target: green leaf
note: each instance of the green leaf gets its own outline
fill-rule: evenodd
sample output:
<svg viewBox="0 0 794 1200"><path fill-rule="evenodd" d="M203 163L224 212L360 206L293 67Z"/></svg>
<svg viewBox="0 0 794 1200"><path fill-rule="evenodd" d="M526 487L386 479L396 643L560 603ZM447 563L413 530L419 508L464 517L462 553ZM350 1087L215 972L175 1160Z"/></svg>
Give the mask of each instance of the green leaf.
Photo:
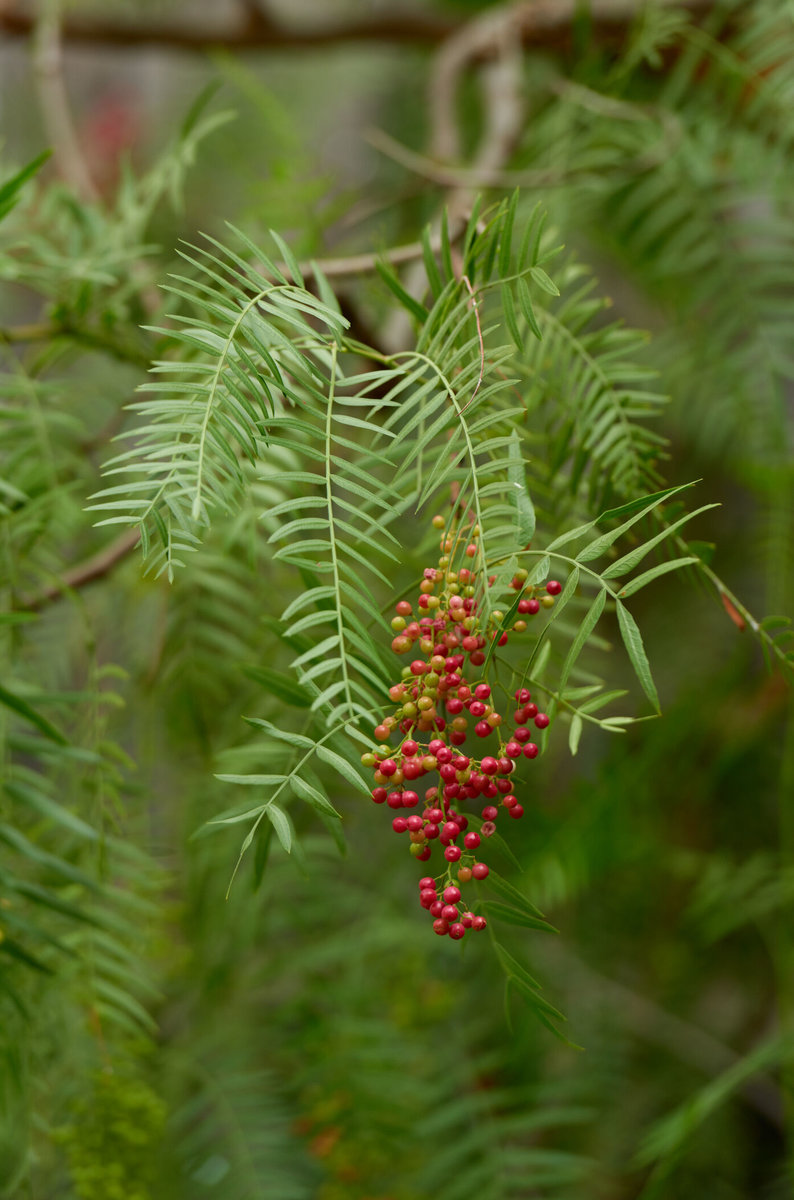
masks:
<svg viewBox="0 0 794 1200"><path fill-rule="evenodd" d="M544 291L550 295L556 297L560 296L560 291L545 271L540 266L535 266L530 269L530 276L533 280Z"/></svg>
<svg viewBox="0 0 794 1200"><path fill-rule="evenodd" d="M496 919L510 924L517 925L549 932L559 932L554 927L544 920L532 916L525 912L496 901L484 901L483 906L490 915Z"/></svg>
<svg viewBox="0 0 794 1200"><path fill-rule="evenodd" d="M583 727L583 720L579 714L575 713L572 717L569 732L569 749L572 756L577 754Z"/></svg>
<svg viewBox="0 0 794 1200"><path fill-rule="evenodd" d="M644 498L647 502L626 521L619 526L597 538L582 549L576 556L579 562L588 562L600 556L624 533L636 523L658 506L661 500L676 494L694 485L687 483L654 495L649 498ZM620 513L623 509L615 509L603 514L597 519L599 522L613 517Z"/></svg>
<svg viewBox="0 0 794 1200"><path fill-rule="evenodd" d="M663 575L701 561L697 556L687 556L660 564L648 570L627 583L619 592L620 597L627 598L634 594L649 583Z"/></svg>
<svg viewBox="0 0 794 1200"><path fill-rule="evenodd" d="M331 766L357 790L368 796L370 795L370 789L352 764L343 757L323 744L317 746L317 756Z"/></svg>
<svg viewBox="0 0 794 1200"><path fill-rule="evenodd" d="M0 221L13 209L19 199L19 193L26 182L34 176L51 155L52 150L45 150L37 156L13 176L0 186Z"/></svg>
<svg viewBox="0 0 794 1200"><path fill-rule="evenodd" d="M604 578L614 578L633 570L638 564L655 546L669 537L680 527L702 513L720 505L714 504L708 504L690 513L686 514L672 525L666 527L657 535L627 553L606 568L602 573Z"/></svg>
<svg viewBox="0 0 794 1200"><path fill-rule="evenodd" d="M423 325L429 314L426 308L406 291L394 271L383 261L377 261L376 266L379 275L401 304Z"/></svg>
<svg viewBox="0 0 794 1200"><path fill-rule="evenodd" d="M652 677L649 664L639 629L633 616L621 602L617 600L616 604L618 621L622 638L638 679L645 693L657 713L661 711L657 692Z"/></svg>
<svg viewBox="0 0 794 1200"><path fill-rule="evenodd" d="M303 735L281 729L264 719L258 718L242 717L250 725L262 728L268 732L275 739L286 743L295 748L310 750L314 748L316 744L312 739Z"/></svg>
<svg viewBox="0 0 794 1200"><path fill-rule="evenodd" d="M7 690L0 684L0 703L14 711L25 720L34 726L49 739L61 745L68 745L68 739L50 722L19 696Z"/></svg>
<svg viewBox="0 0 794 1200"><path fill-rule="evenodd" d="M604 609L606 600L606 589L601 587L584 617L581 623L564 662L559 678L558 689L562 692L574 665L599 619Z"/></svg>
<svg viewBox="0 0 794 1200"><path fill-rule="evenodd" d="M286 813L275 804L271 804L265 810L268 818L271 823L282 846L288 854L291 852L292 844L292 831L290 822Z"/></svg>
<svg viewBox="0 0 794 1200"><path fill-rule="evenodd" d="M341 819L341 814L333 807L324 794L299 776L294 775L290 777L290 785L296 796L309 804L319 812Z"/></svg>
<svg viewBox="0 0 794 1200"><path fill-rule="evenodd" d="M544 920L542 912L535 907L521 892L491 869L488 879L488 885L504 899L509 901L520 910L531 916Z"/></svg>
<svg viewBox="0 0 794 1200"><path fill-rule="evenodd" d="M243 673L250 678L264 687L270 695L274 696L282 702L295 707L306 708L310 706L312 698L308 691L300 684L286 675L269 668L260 666L243 666Z"/></svg>
<svg viewBox="0 0 794 1200"><path fill-rule="evenodd" d="M514 428L511 433L508 451L509 464L507 469L508 491L508 498L516 513L516 541L520 547L525 548L534 536L536 521L534 508L526 484L526 476L523 458L521 454L521 439Z"/></svg>

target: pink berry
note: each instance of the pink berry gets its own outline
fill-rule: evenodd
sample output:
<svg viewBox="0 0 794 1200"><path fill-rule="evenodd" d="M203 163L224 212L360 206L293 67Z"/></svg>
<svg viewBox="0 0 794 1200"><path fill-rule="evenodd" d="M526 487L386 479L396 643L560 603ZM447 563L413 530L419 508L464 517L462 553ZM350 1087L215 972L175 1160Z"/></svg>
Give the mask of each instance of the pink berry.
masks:
<svg viewBox="0 0 794 1200"><path fill-rule="evenodd" d="M377 804L381 804L385 802L388 794L386 788L382 787L377 787L371 792L373 801Z"/></svg>
<svg viewBox="0 0 794 1200"><path fill-rule="evenodd" d="M398 817L393 820L392 825L393 830L398 833L404 833L408 828L408 824L406 818Z"/></svg>
<svg viewBox="0 0 794 1200"><path fill-rule="evenodd" d="M448 932L450 937L457 941L465 935L465 926L460 922L455 922L450 925Z"/></svg>
<svg viewBox="0 0 794 1200"><path fill-rule="evenodd" d="M456 906L448 904L442 908L441 919L451 922L457 920L458 916L458 911Z"/></svg>
<svg viewBox="0 0 794 1200"><path fill-rule="evenodd" d="M418 831L423 828L424 822L422 818L417 814L413 814L406 820L407 828L411 831Z"/></svg>
<svg viewBox="0 0 794 1200"><path fill-rule="evenodd" d="M420 895L420 903L423 908L428 909L436 902L436 892L432 889L423 889Z"/></svg>
<svg viewBox="0 0 794 1200"><path fill-rule="evenodd" d="M430 905L430 909L429 909L431 916L438 918L443 908L443 903L437 899Z"/></svg>
<svg viewBox="0 0 794 1200"><path fill-rule="evenodd" d="M530 759L536 758L539 752L539 747L535 744L530 742L525 745L523 750L524 756Z"/></svg>
<svg viewBox="0 0 794 1200"><path fill-rule="evenodd" d="M475 862L472 867L473 878L480 880L486 878L489 873L489 868L487 864L479 862Z"/></svg>
<svg viewBox="0 0 794 1200"><path fill-rule="evenodd" d="M445 850L445 857L448 862L457 862L461 857L462 851L457 845L448 845Z"/></svg>
<svg viewBox="0 0 794 1200"><path fill-rule="evenodd" d="M494 821L498 815L498 809L492 805L487 805L482 810L482 816L485 821Z"/></svg>
<svg viewBox="0 0 794 1200"><path fill-rule="evenodd" d="M487 756L482 759L480 766L480 770L486 775L493 775L497 773L498 769L498 762L493 756Z"/></svg>
<svg viewBox="0 0 794 1200"><path fill-rule="evenodd" d="M540 713L534 718L534 722L537 728L542 729L548 727L550 720L546 713Z"/></svg>
<svg viewBox="0 0 794 1200"><path fill-rule="evenodd" d="M464 840L464 846L470 850L476 849L479 845L481 840L479 834L473 831L466 833Z"/></svg>
<svg viewBox="0 0 794 1200"><path fill-rule="evenodd" d="M449 885L444 889L443 898L446 904L455 904L461 899L461 894L460 889L453 885Z"/></svg>
<svg viewBox="0 0 794 1200"><path fill-rule="evenodd" d="M419 881L419 887L420 891L425 890L431 888L435 889L435 880L431 877L422 877Z"/></svg>

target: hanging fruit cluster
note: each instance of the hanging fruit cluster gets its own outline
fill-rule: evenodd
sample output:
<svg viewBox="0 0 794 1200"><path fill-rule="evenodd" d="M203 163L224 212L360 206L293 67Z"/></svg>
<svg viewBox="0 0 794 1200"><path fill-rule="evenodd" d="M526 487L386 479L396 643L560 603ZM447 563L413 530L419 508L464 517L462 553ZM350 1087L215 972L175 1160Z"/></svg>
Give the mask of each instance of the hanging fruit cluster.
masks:
<svg viewBox="0 0 794 1200"><path fill-rule="evenodd" d="M530 724L541 731L549 725L549 717L539 710L525 687L515 691L516 708L509 720L497 710L490 685L479 677L490 639L502 646L509 640L502 612L492 610L486 619L481 616L484 587L493 584L494 576L485 581L478 541L479 529L475 526L465 534L443 532L438 567L425 569L417 597L418 618L407 600L399 601L391 624L395 635L391 648L397 655L416 655L388 692L396 710L374 729L377 748L361 756L363 764L374 769L373 801L394 810L392 830L408 838L411 854L421 862L430 860L437 844L444 860L439 876L425 876L419 881L421 906L433 917L435 933L460 940L468 929L483 930L487 920L463 905L459 885L486 878L490 869L483 859L483 842L494 834L500 813L519 820L525 812L514 792L512 777L520 758L533 759L539 754ZM517 570L510 587L521 595L510 631L521 633L527 628L525 618L553 605L562 585L553 580L540 587L526 585L527 571ZM464 809L481 809L480 831L471 828ZM480 755L465 746L471 733L478 742L493 739ZM433 517L433 527L444 531L444 517ZM395 736L401 740L393 748L388 742ZM472 564L455 567L456 558Z"/></svg>

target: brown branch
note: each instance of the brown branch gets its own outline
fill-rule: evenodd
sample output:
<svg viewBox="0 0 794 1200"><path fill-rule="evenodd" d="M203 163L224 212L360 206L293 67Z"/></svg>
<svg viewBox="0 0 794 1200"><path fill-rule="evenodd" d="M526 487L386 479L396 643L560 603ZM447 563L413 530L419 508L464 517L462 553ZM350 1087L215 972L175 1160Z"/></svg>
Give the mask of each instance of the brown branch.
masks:
<svg viewBox="0 0 794 1200"><path fill-rule="evenodd" d="M124 49L151 46L178 51L192 52L218 48L242 51L308 50L340 43L382 43L433 47L440 44L462 27L460 21L419 10L365 19L303 27L285 27L249 4L234 27L193 23L128 24L103 17L72 17L62 23L61 39L75 44L113 46ZM523 43L566 52L571 49L571 27L575 6L567 0L542 0L526 7L534 11L520 36ZM601 45L619 47L639 8L638 0L595 0L590 26L593 38ZM29 13L0 7L0 34L12 39L31 36L35 22ZM676 7L697 16L714 8L714 0L677 0Z"/></svg>
<svg viewBox="0 0 794 1200"><path fill-rule="evenodd" d="M22 600L18 608L27 611L39 611L49 603L58 600L69 591L79 590L88 584L104 577L138 545L140 538L140 531L136 528L126 531L102 550L84 562L69 569L57 583L46 588L37 596Z"/></svg>
<svg viewBox="0 0 794 1200"><path fill-rule="evenodd" d="M98 194L88 169L72 119L64 78L58 0L42 0L39 15L33 30L33 68L41 112L48 139L53 148L54 160L59 174L83 201L97 201Z"/></svg>

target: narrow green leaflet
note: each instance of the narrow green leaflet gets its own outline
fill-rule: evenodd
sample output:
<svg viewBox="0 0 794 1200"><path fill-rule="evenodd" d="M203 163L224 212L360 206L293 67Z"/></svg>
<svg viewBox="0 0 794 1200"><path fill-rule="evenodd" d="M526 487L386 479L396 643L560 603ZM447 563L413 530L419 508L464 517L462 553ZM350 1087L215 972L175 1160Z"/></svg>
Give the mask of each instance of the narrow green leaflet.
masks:
<svg viewBox="0 0 794 1200"><path fill-rule="evenodd" d="M644 506L633 514L630 518L614 529L600 536L583 548L576 556L579 562L588 562L598 557L602 554L630 528L657 507L660 502L694 485L688 483L667 490L666 492L654 494ZM622 510L618 509L604 514L596 520L600 521L611 517Z"/></svg>
<svg viewBox="0 0 794 1200"><path fill-rule="evenodd" d="M664 528L661 532L646 542L630 551L615 562L610 564L602 573L604 578L614 578L633 570L638 564L655 546L669 537L679 528L697 516L720 505L714 504L707 504L690 513L686 514L673 524Z"/></svg>
<svg viewBox="0 0 794 1200"><path fill-rule="evenodd" d="M264 687L269 695L273 696L285 703L294 707L306 708L310 706L312 698L308 691L299 683L286 675L267 667L257 666L243 666L243 673Z"/></svg>
<svg viewBox="0 0 794 1200"><path fill-rule="evenodd" d="M33 177L50 156L52 152L49 150L45 150L9 179L0 186L0 221L13 209L19 199L19 193L26 182Z"/></svg>
<svg viewBox="0 0 794 1200"><path fill-rule="evenodd" d="M569 749L572 756L577 754L583 727L583 722L581 717L577 712L572 716L569 732Z"/></svg>
<svg viewBox="0 0 794 1200"><path fill-rule="evenodd" d="M290 780L290 785L296 796L309 804L316 810L329 816L341 819L341 816L322 792L297 775L291 775Z"/></svg>
<svg viewBox="0 0 794 1200"><path fill-rule="evenodd" d="M558 684L558 690L562 692L574 665L603 611L606 599L606 589L601 587L582 621L563 665Z"/></svg>
<svg viewBox="0 0 794 1200"><path fill-rule="evenodd" d="M483 906L488 914L495 919L507 923L540 930L547 932L558 932L558 930L543 919L537 918L517 909L497 901L484 901Z"/></svg>
<svg viewBox="0 0 794 1200"><path fill-rule="evenodd" d="M638 679L645 693L657 713L660 712L659 700L642 639L639 628L634 618L627 608L620 601L616 601L617 615L622 638Z"/></svg>
<svg viewBox="0 0 794 1200"><path fill-rule="evenodd" d="M331 750L323 743L317 746L317 757L332 767L357 790L368 796L370 795L370 789L351 763L339 754Z"/></svg>
<svg viewBox="0 0 794 1200"><path fill-rule="evenodd" d="M28 704L24 699L0 686L0 703L14 711L25 720L36 727L45 737L61 745L68 745L68 739L49 721Z"/></svg>
<svg viewBox="0 0 794 1200"><path fill-rule="evenodd" d="M517 431L512 429L508 451L509 464L507 470L508 487L507 492L510 504L514 507L516 515L516 541L522 548L527 546L534 534L536 524L535 511L526 484L526 475L521 450L521 442Z"/></svg>
<svg viewBox="0 0 794 1200"><path fill-rule="evenodd" d="M262 728L272 737L296 748L311 750L316 745L313 740L303 735L281 729L264 719L245 717L243 719L250 725Z"/></svg>
<svg viewBox="0 0 794 1200"><path fill-rule="evenodd" d="M498 894L529 916L544 920L542 912L535 907L521 892L491 869L488 879L489 886Z"/></svg>
<svg viewBox="0 0 794 1200"><path fill-rule="evenodd" d="M289 819L284 811L275 804L269 804L266 810L267 817L271 823L282 846L288 854L291 852L292 844L292 831ZM243 850L248 847L244 846Z"/></svg>
<svg viewBox="0 0 794 1200"><path fill-rule="evenodd" d="M634 594L649 583L663 575L701 561L695 556L687 556L666 562L651 568L627 583L619 592L620 597L627 598Z"/></svg>

